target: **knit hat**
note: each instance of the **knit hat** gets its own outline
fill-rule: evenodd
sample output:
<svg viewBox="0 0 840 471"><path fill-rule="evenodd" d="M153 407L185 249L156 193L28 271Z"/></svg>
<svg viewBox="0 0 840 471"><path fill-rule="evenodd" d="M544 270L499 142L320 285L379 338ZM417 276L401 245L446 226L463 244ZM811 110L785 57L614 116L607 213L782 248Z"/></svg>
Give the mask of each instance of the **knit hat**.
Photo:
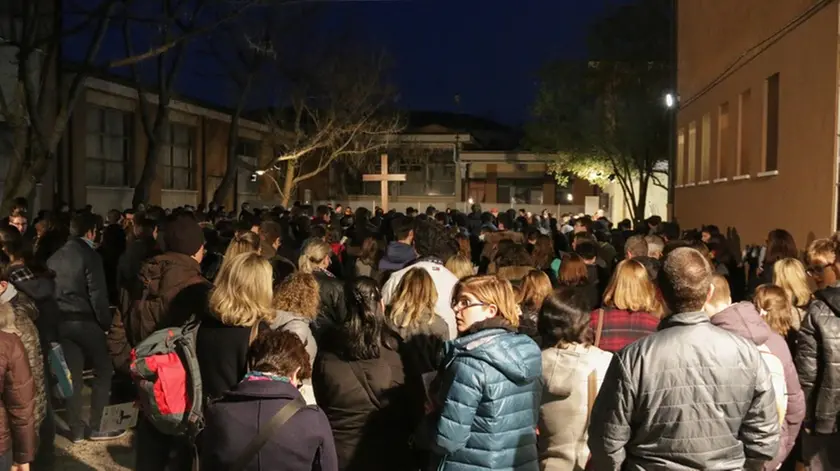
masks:
<svg viewBox="0 0 840 471"><path fill-rule="evenodd" d="M187 216L180 216L168 223L165 228L164 234L164 244L167 251L178 253L190 256L194 256L205 242L203 231L195 219Z"/></svg>

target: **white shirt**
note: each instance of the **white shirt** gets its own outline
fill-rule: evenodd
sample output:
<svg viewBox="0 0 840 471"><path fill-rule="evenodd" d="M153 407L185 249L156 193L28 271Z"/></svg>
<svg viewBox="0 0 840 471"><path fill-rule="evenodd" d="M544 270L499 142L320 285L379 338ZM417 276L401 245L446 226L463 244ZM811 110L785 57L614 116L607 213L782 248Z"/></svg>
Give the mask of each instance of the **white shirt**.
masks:
<svg viewBox="0 0 840 471"><path fill-rule="evenodd" d="M393 273L385 284L382 289L383 300L386 305L390 305L395 297L397 287L405 274L410 270L416 268L420 268L426 271L431 277L438 293L438 299L435 308L436 314L440 316L447 324L449 328L450 339L457 338L457 330L455 318L455 314L451 307L452 295L455 285L459 282L458 278L442 265L431 261L420 261Z"/></svg>

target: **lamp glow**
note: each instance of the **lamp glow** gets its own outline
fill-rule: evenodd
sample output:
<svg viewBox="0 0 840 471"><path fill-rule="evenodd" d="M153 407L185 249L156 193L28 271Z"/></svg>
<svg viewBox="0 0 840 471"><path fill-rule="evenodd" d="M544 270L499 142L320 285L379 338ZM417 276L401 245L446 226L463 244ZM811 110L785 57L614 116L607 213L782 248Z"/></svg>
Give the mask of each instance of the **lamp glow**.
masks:
<svg viewBox="0 0 840 471"><path fill-rule="evenodd" d="M265 174L267 172L264 170L256 170L255 173L256 175L261 176Z"/></svg>
<svg viewBox="0 0 840 471"><path fill-rule="evenodd" d="M664 98L665 102L665 106L670 109L674 107L676 101L675 96L671 93L667 93Z"/></svg>
<svg viewBox="0 0 840 471"><path fill-rule="evenodd" d="M573 200L573 196L570 192L569 194L567 194L566 198L568 202L572 202Z"/></svg>
<svg viewBox="0 0 840 471"><path fill-rule="evenodd" d="M470 205L474 204L474 200L471 196L468 200L468 202Z"/></svg>

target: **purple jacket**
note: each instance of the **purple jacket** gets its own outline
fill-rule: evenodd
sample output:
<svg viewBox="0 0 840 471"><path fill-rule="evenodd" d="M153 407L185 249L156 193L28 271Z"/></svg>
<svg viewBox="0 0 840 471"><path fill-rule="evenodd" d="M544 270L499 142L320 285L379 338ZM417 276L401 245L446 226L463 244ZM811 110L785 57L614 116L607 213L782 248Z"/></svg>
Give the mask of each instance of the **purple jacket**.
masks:
<svg viewBox="0 0 840 471"><path fill-rule="evenodd" d="M281 407L301 393L291 384L279 381L244 381L226 393L223 398L211 404L206 411L206 426L202 433L200 469L221 470L230 468L239 455L257 434L260 427L265 427ZM316 407L312 406L300 410L275 432L243 471L265 471L281 469L288 471L338 471L338 466L334 442L329 422L323 411Z"/></svg>
<svg viewBox="0 0 840 471"><path fill-rule="evenodd" d="M775 470L778 466L788 455L793 447L805 415L805 402L803 394L789 348L783 337L772 331L753 305L748 302L742 302L733 305L710 318L712 324L750 340L757 346L766 344L771 353L779 358L784 368L785 380L787 391L787 407L780 440L779 452L774 460L765 464L764 470Z"/></svg>

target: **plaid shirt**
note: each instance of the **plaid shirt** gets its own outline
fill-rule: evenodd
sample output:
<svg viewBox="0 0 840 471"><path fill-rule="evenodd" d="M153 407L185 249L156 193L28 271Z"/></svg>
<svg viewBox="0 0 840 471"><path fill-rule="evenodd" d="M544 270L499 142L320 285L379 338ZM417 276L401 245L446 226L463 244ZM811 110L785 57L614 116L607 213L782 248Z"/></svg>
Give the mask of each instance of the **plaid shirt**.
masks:
<svg viewBox="0 0 840 471"><path fill-rule="evenodd" d="M12 269L9 274L9 281L13 284L17 283L36 279L35 274L27 267L22 265Z"/></svg>
<svg viewBox="0 0 840 471"><path fill-rule="evenodd" d="M660 320L657 316L647 313L605 309L600 342L596 347L609 352L616 352L637 340L657 331ZM593 332L597 332L597 328L600 310L596 310L591 313L591 320L590 324Z"/></svg>

